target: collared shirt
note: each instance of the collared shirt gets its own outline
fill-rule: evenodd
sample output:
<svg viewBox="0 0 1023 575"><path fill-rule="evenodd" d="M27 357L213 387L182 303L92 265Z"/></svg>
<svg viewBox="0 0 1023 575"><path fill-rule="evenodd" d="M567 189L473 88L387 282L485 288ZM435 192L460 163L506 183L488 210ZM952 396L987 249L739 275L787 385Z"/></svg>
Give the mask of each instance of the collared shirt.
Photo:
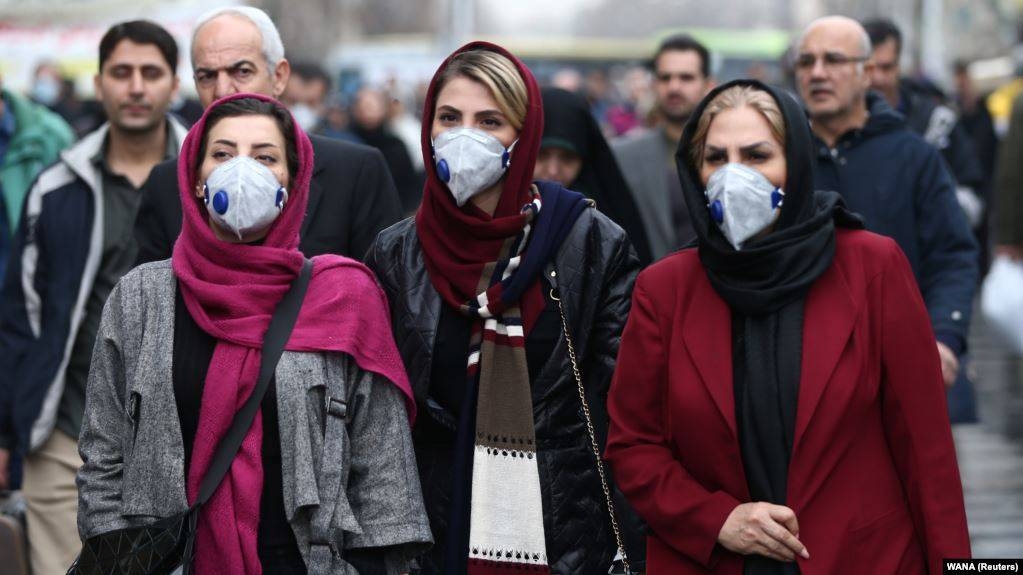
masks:
<svg viewBox="0 0 1023 575"><path fill-rule="evenodd" d="M85 307L85 312L74 343L67 369L65 389L58 409L57 428L73 437L78 437L84 411L86 386L94 343L107 297L122 276L133 268L137 254L137 245L134 239L134 223L141 197L138 189L124 175L117 173L111 168L107 159L109 140L109 134L102 147L90 160L101 177L101 189L103 209L103 243L101 261ZM167 122L164 160L175 158L179 148L173 127Z"/></svg>

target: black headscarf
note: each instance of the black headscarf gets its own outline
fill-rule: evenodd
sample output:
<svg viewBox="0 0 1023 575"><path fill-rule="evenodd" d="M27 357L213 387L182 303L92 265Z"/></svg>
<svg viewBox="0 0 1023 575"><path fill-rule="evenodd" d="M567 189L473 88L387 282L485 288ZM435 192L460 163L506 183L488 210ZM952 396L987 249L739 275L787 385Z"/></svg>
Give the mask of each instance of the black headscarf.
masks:
<svg viewBox="0 0 1023 575"><path fill-rule="evenodd" d="M577 153L582 159L581 170L574 183L563 182L564 186L577 191L594 200L597 208L625 230L643 265L649 264L652 257L646 232L633 195L627 184L606 140L591 112L588 103L583 97L559 88L548 87L541 90L545 119L541 147L560 147Z"/></svg>
<svg viewBox="0 0 1023 575"><path fill-rule="evenodd" d="M835 225L862 229L862 219L846 210L838 193L813 190L813 146L807 118L801 106L788 94L752 80L737 80L718 87L707 95L694 112L684 130L676 156L681 183L697 237L699 256L710 282L732 311L733 376L740 447L751 499L782 505L786 504L788 468L793 444L802 352L804 302L811 285L831 266L835 251ZM787 174L784 203L772 233L745 244L740 252L734 249L711 218L697 166L692 165L688 152L698 121L708 104L721 92L735 86L751 86L770 94L781 108L787 136L784 143ZM784 564L753 554L745 562L745 575L799 573L795 563Z"/></svg>
<svg viewBox="0 0 1023 575"><path fill-rule="evenodd" d="M813 281L829 267L834 253L834 228L836 224L844 227L863 228L860 217L848 211L838 193L814 191L813 184L814 149L806 113L790 94L754 80L734 80L711 91L696 108L685 128L676 155L676 160L685 198L698 240L699 255L710 280L716 290L732 309L748 315L760 315L774 312L789 303L803 298ZM721 92L737 85L753 86L770 94L781 108L786 126L785 152L787 165L784 202L773 232L762 238L748 241L740 252L734 249L709 216L704 186L701 182L698 167L692 166L689 157L690 144L698 122L708 104Z"/></svg>

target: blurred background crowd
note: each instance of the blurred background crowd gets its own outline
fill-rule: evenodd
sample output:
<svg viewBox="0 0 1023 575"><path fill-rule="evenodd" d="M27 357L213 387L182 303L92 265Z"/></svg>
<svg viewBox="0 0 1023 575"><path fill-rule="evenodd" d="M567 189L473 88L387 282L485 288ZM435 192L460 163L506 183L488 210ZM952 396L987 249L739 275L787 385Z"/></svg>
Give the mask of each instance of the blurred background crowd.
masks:
<svg viewBox="0 0 1023 575"><path fill-rule="evenodd" d="M660 40L680 32L689 33L711 50L711 73L720 83L736 77L753 77L778 85L792 86L791 46L797 30L816 17L837 12L862 20L881 16L892 20L902 31L901 72L912 85L957 108L988 173L993 169L998 136L1006 131L1012 99L1023 87L1023 47L1015 49L1023 34L1017 18L1023 4L1018 0L920 0L854 2L847 0L777 0L753 3L731 0L713 2L642 0L625 4L608 0L564 0L553 10L543 0L526 0L510 3L491 0L427 0L412 3L395 0L266 0L249 4L265 9L279 26L293 71L284 99L308 131L377 147L385 155L407 212L416 206L423 178L418 121L429 76L443 56L469 39L488 39L507 47L526 61L541 82L584 95L601 130L611 140L658 124L661 120L648 61ZM173 33L183 54L188 54L194 20L209 8L239 4L233 0L196 1L124 0L0 0L0 70L4 87L25 94L61 115L80 137L104 122L103 108L94 101L95 45L111 23L144 16L160 23ZM183 82L173 109L187 125L201 114L192 82ZM189 58L181 58L178 73L183 79L192 77Z"/></svg>
<svg viewBox="0 0 1023 575"><path fill-rule="evenodd" d="M420 119L429 78L446 55L471 39L497 42L523 59L545 87L556 87L576 95L573 99L545 90L545 108L559 107L564 113L547 115L548 127L536 177L572 182L610 213L615 189L629 187L637 199L632 213L618 212L645 263L690 240L692 229L672 201L679 193L658 186L679 186L670 161L668 183L663 182L665 150L627 161L645 134L661 143L678 140L683 122L710 85L742 77L755 78L796 92L794 46L806 24L826 14L843 14L865 23L874 45L872 87L906 117L909 126L942 151L957 185L957 197L980 245L981 279L996 245L1010 244L1023 250L1023 224L1009 223L1020 237L998 238L991 230L998 227L999 169L1023 181L1023 169L1015 157L1023 152L1023 130L1013 132L1021 139L1006 153L1013 104L1023 93L1023 0L629 0L562 0L556 4L542 0L253 0L0 0L0 86L6 94L17 94L60 115L79 140L108 121L95 95L96 47L113 23L146 17L172 33L181 52L177 72L181 83L170 109L186 128L202 115L190 61L192 33L200 16L212 9L243 4L263 8L279 28L292 71L282 98L306 132L377 148L389 168L405 214L414 212L422 196L424 173ZM1018 355L998 342L976 314L969 347L973 356L966 373L977 388L956 386L964 395L951 399L953 423L984 422L985 427L958 427L957 437L976 556L1023 556L1023 372ZM651 62L659 44L683 33L710 51L692 89L675 86L694 79L663 74ZM0 162L7 151L6 126L0 113ZM932 128L943 121L947 109L949 126L931 142ZM601 171L616 161L623 170L610 175ZM9 221L17 223L19 209L10 204ZM572 113L580 100L585 108L582 120ZM847 65L822 57L820 67ZM694 47L675 47L673 51L692 54ZM642 243L630 223L646 234ZM14 232L0 227L0 239Z"/></svg>

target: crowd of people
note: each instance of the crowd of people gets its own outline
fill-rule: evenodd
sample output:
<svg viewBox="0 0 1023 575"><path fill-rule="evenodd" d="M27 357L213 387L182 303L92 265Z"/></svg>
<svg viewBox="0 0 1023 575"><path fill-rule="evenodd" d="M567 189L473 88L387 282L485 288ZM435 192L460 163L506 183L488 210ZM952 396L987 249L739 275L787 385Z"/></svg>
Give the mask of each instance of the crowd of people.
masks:
<svg viewBox="0 0 1023 575"><path fill-rule="evenodd" d="M620 101L608 100L606 78L558 73L545 87L515 54L487 42L470 42L447 57L421 91L369 85L341 100L320 66L289 62L274 22L256 7L212 10L195 23L190 52L197 106L181 105L177 44L160 24L141 19L112 25L98 46L97 110L73 100L52 64L40 67L30 98L3 89L0 126L0 489L22 490L33 574L108 572L134 550L114 543L183 515L189 560L196 573L621 573L740 574L942 573L943 559L971 556L951 423L977 421L966 364L973 297L991 254L1022 260L1023 104L1013 106L1004 139L961 65L954 97L901 73L902 34L891 21L825 16L803 28L793 44L789 87L744 78L718 84L707 47L685 34L663 40Z"/></svg>

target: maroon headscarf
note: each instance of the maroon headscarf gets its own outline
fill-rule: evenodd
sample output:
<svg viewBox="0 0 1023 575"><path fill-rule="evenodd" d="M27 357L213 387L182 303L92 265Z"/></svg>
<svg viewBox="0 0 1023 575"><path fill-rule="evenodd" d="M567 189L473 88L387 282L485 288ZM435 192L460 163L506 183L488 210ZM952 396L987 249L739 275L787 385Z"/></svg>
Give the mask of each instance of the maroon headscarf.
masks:
<svg viewBox="0 0 1023 575"><path fill-rule="evenodd" d="M234 94L214 102L187 135L178 160L178 181L183 213L182 230L174 246L172 264L187 310L202 330L218 339L205 382L192 458L187 474L187 493L190 504L197 498L199 485L234 416L254 389L260 368L262 340L277 305L303 267L304 257L299 250L299 231L306 211L314 152L306 134L294 123L299 168L290 184L287 204L259 245L230 243L219 240L210 228L205 208L195 194L201 160L198 156L210 111L229 101L250 97L284 107L271 97L254 94ZM339 255L316 256L308 290L286 350L309 352L339 352L349 354L362 369L383 375L404 393L410 422L414 419L415 406L403 364L392 337L387 302L370 271L360 263ZM257 535L263 479L261 460L262 416L259 411L224 481L201 511L197 537L195 567L198 573L261 574L257 551Z"/></svg>
<svg viewBox="0 0 1023 575"><path fill-rule="evenodd" d="M503 244L523 230L527 216L521 209L532 200L533 174L543 132L543 114L542 99L538 84L529 69L515 56L501 47L487 42L471 42L458 49L446 59L432 79L424 104L421 142L427 177L423 198L415 220L416 229L431 282L446 303L456 308L477 297L485 265L497 260ZM504 56L515 65L526 86L528 98L527 113L503 181L503 192L493 216L478 209L470 202L459 208L446 185L438 176L432 153L431 133L440 79L451 60L457 55L470 50L488 50ZM544 307L543 295L538 282L523 293L521 304L524 325L527 333Z"/></svg>

